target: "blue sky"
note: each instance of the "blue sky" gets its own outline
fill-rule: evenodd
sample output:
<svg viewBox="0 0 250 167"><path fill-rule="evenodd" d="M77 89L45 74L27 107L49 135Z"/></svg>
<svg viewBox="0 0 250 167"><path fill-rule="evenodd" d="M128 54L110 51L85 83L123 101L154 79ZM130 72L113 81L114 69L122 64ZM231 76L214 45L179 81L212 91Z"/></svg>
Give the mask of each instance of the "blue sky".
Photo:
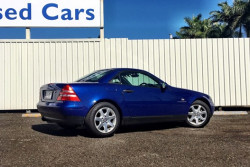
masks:
<svg viewBox="0 0 250 167"><path fill-rule="evenodd" d="M141 39L162 39L169 38L169 33L175 34L175 33L180 27L185 25L184 17L191 17L200 13L203 15L203 19L209 17L209 12L213 10L219 10L217 4L224 0L104 0L105 38L118 38ZM99 34L99 28L31 28L31 37L34 39L67 38L96 38ZM0 28L0 39L25 39L25 28ZM229 0L230 3L233 0Z"/></svg>

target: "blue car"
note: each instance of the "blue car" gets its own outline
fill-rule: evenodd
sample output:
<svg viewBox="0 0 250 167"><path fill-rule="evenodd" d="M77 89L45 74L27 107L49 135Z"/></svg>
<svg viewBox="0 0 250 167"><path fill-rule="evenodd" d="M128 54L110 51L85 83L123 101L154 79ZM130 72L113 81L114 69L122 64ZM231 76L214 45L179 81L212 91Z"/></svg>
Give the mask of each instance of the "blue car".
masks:
<svg viewBox="0 0 250 167"><path fill-rule="evenodd" d="M125 124L150 123L172 121L185 121L189 126L197 128L204 127L209 121L214 111L214 105L210 96L202 93L189 90L172 87L160 79L148 72L142 70L129 68L114 68L96 71L72 83L52 83L44 85L40 89L40 100L37 107L42 116L42 120L55 123L64 128L75 128L79 126L85 125L88 131L94 135L100 137L105 137L113 135L120 126Z"/></svg>

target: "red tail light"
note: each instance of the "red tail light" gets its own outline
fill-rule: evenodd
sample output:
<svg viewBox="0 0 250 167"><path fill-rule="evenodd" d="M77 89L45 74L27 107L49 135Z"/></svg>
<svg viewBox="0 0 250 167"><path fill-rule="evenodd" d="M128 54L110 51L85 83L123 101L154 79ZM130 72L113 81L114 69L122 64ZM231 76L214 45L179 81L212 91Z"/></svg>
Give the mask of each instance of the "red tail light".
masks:
<svg viewBox="0 0 250 167"><path fill-rule="evenodd" d="M65 85L67 86L64 86L59 95L57 99L59 101L80 101L80 100L70 85Z"/></svg>

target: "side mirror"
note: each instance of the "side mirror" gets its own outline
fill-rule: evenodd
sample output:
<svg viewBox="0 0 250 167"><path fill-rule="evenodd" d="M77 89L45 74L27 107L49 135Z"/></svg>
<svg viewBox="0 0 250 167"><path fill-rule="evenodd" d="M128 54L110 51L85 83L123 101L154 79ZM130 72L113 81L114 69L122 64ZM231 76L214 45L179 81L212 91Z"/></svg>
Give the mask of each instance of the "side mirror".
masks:
<svg viewBox="0 0 250 167"><path fill-rule="evenodd" d="M163 91L165 91L167 86L166 83L163 82L161 85L162 92Z"/></svg>

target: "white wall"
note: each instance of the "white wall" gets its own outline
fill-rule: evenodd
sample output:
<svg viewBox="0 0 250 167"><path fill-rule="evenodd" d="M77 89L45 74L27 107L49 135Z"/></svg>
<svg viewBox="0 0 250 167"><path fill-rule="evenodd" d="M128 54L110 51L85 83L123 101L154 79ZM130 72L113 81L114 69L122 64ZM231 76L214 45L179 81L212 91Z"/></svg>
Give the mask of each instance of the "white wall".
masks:
<svg viewBox="0 0 250 167"><path fill-rule="evenodd" d="M58 82L71 82L86 74L95 70L113 67L130 67L144 69L154 74L174 86L195 90L207 93L212 97L216 106L250 105L250 38L240 39L236 38L234 39L203 39L139 40L115 39L106 39L102 41L98 39L84 40L0 40L0 107L1 110L17 109L35 109L39 98L39 87L45 83Z"/></svg>

